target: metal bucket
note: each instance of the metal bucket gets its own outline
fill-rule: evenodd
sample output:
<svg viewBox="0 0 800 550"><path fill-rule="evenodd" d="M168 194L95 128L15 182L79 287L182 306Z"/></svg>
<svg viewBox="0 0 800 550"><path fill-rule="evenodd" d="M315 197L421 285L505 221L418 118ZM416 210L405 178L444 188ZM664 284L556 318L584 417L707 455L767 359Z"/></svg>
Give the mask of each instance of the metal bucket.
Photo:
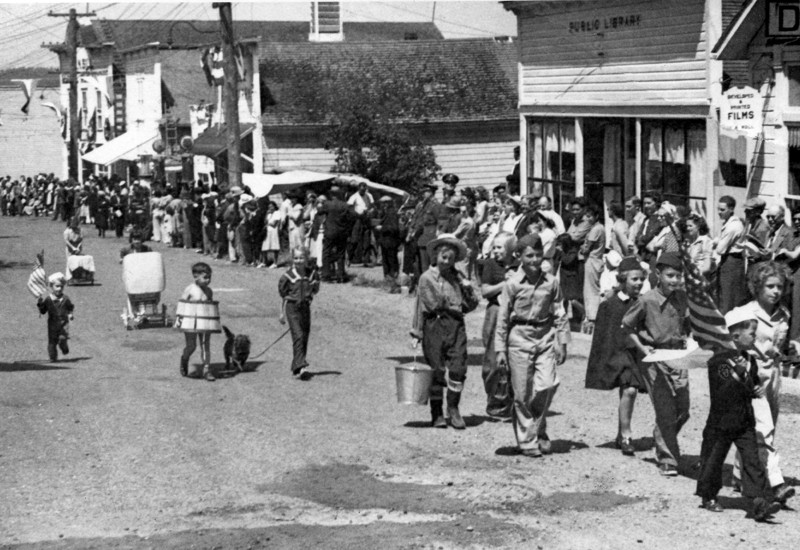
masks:
<svg viewBox="0 0 800 550"><path fill-rule="evenodd" d="M410 364L395 366L398 403L412 405L424 405L428 403L429 395L433 377L433 370L426 365L415 363Z"/></svg>

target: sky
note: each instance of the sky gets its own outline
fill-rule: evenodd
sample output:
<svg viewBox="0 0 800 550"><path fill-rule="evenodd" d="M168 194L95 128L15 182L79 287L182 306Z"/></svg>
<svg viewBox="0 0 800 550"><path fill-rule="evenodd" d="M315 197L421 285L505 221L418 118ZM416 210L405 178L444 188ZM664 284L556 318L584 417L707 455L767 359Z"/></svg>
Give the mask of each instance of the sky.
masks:
<svg viewBox="0 0 800 550"><path fill-rule="evenodd" d="M66 28L66 17L49 17L47 12L66 13L73 7L80 13L87 13L87 9L95 12L97 17L109 19L165 19L218 20L218 11L212 8L212 1L168 2L151 3L139 2L92 3L52 3L39 0L22 2L0 2L0 70L16 67L34 67L57 68L57 56L45 48L41 44L63 42ZM418 1L394 2L360 1L341 3L343 21L435 21L445 38L466 38L516 35L516 21L514 15L506 11L497 1L472 0L428 2ZM299 0L287 2L233 2L233 19L274 20L308 20L310 16L310 0Z"/></svg>

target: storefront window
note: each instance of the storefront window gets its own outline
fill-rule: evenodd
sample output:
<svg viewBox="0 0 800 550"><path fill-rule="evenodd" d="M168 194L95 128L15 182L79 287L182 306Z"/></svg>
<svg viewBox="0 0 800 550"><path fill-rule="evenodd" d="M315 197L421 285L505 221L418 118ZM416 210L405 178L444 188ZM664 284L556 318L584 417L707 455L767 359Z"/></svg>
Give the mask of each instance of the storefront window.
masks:
<svg viewBox="0 0 800 550"><path fill-rule="evenodd" d="M587 200L597 205L606 204L613 200L622 201L623 183L623 125L621 119L611 120L606 119L584 118L583 123L584 178L585 188L584 194Z"/></svg>
<svg viewBox="0 0 800 550"><path fill-rule="evenodd" d="M574 119L543 119L530 122L529 129L530 156L529 161L529 179L535 192L542 192L552 197L554 201L554 207L558 212L575 194L575 134Z"/></svg>
<svg viewBox="0 0 800 550"><path fill-rule="evenodd" d="M700 196L704 187L705 128L703 122L685 121L642 121L642 161L643 191L658 191L665 199L677 204L687 204L689 199L694 195Z"/></svg>

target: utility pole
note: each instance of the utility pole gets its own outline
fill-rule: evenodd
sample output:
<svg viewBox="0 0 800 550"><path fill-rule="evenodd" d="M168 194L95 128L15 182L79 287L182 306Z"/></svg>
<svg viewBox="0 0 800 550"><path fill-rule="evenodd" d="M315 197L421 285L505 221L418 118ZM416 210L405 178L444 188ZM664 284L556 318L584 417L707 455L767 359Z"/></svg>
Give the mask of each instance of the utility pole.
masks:
<svg viewBox="0 0 800 550"><path fill-rule="evenodd" d="M67 14L49 12L47 16L56 17L68 17L69 19L66 33L65 50L69 65L69 116L68 120L69 128L68 169L68 176L78 181L80 172L79 161L79 156L80 127L78 123L78 91L77 58L78 36L80 26L77 20L79 16L74 8ZM97 15L93 12L79 15L84 17L92 17Z"/></svg>
<svg viewBox="0 0 800 550"><path fill-rule="evenodd" d="M235 45L232 18L232 5L228 2L213 2L212 7L219 10L222 41L223 64L224 68L223 99L223 110L226 126L226 132L228 168L228 187L241 186L241 153L238 104L239 103L238 76L235 54Z"/></svg>

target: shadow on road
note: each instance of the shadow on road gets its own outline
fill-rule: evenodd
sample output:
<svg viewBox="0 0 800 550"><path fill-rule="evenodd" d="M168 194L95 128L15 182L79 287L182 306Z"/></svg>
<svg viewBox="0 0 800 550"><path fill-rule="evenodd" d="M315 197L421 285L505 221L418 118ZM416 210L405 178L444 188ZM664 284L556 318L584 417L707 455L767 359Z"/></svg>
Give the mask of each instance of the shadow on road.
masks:
<svg viewBox="0 0 800 550"><path fill-rule="evenodd" d="M342 371L330 370L325 371L308 371L308 373L312 379L318 376L338 376L342 374Z"/></svg>
<svg viewBox="0 0 800 550"><path fill-rule="evenodd" d="M588 445L580 441L564 440L555 439L551 441L551 454L566 454L572 451L588 448ZM504 446L495 450L495 455L502 456L515 456L520 454L520 449L515 446Z"/></svg>
<svg viewBox="0 0 800 550"><path fill-rule="evenodd" d="M67 361L59 361L59 363L53 363L29 361L19 361L15 362L0 362L0 372L16 372L37 371L60 370L69 370L71 367L62 365Z"/></svg>
<svg viewBox="0 0 800 550"><path fill-rule="evenodd" d="M636 452L644 452L649 450L654 447L654 441L652 437L644 437L637 439L632 439L632 444ZM596 446L598 448L605 448L617 450L618 448L614 439L610 441Z"/></svg>

